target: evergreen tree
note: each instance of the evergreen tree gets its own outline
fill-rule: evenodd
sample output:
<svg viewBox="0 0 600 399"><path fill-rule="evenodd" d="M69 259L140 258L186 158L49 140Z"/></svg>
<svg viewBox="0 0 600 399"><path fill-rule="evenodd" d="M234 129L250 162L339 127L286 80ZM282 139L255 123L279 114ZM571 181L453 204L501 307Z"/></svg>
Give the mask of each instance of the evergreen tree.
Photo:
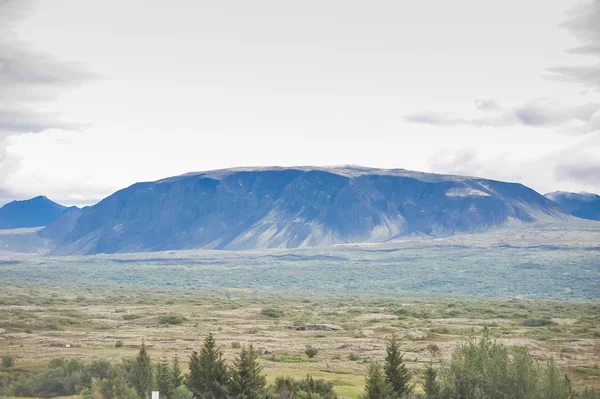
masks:
<svg viewBox="0 0 600 399"><path fill-rule="evenodd" d="M365 382L365 392L362 398L365 399L392 399L394 393L392 387L386 379L383 373L381 365L377 363L372 363L369 367L368 373Z"/></svg>
<svg viewBox="0 0 600 399"><path fill-rule="evenodd" d="M103 399L136 399L138 395L136 391L127 384L124 371L121 367L114 366L110 368L107 378L100 381L98 389Z"/></svg>
<svg viewBox="0 0 600 399"><path fill-rule="evenodd" d="M437 380L437 371L430 364L425 371L425 380L423 384L423 388L426 395L425 398L428 399L438 399L440 396L440 386Z"/></svg>
<svg viewBox="0 0 600 399"><path fill-rule="evenodd" d="M410 373L405 364L403 358L403 354L400 349L400 344L395 335L388 342L386 349L386 354L384 370L386 379L394 391L396 397L401 398L409 394L412 390L410 383Z"/></svg>
<svg viewBox="0 0 600 399"><path fill-rule="evenodd" d="M173 383L172 373L166 358L162 357L164 358L158 363L156 370L156 388L160 393L160 397L166 399L171 399L174 390Z"/></svg>
<svg viewBox="0 0 600 399"><path fill-rule="evenodd" d="M171 371L172 385L174 389L178 388L179 386L183 385L184 381L181 370L179 361L177 355L175 355L174 359L173 359L171 367Z"/></svg>
<svg viewBox="0 0 600 399"><path fill-rule="evenodd" d="M243 347L239 356L234 361L234 366L232 371L231 388L231 395L236 398L245 399L265 398L266 377L262 373L262 368L257 362L258 354L251 345L247 348Z"/></svg>
<svg viewBox="0 0 600 399"><path fill-rule="evenodd" d="M130 380L140 399L148 399L151 393L153 382L153 370L150 358L146 350L145 343L143 342L138 354L132 366L130 374Z"/></svg>
<svg viewBox="0 0 600 399"><path fill-rule="evenodd" d="M228 369L222 356L222 351L217 346L213 335L209 333L199 354L194 351L189 362L190 373L187 380L187 385L190 391L194 394L196 398L213 399L224 399L229 397L228 389L230 382L230 377Z"/></svg>

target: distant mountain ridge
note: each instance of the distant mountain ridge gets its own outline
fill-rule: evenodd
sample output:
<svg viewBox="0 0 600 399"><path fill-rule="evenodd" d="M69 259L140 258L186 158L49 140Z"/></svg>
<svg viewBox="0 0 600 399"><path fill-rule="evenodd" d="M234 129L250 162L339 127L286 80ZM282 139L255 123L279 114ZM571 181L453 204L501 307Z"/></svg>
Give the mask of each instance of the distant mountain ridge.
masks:
<svg viewBox="0 0 600 399"><path fill-rule="evenodd" d="M44 196L38 196L27 200L13 201L0 208L0 229L12 229L38 227L45 226L53 222L63 214L69 208L52 201Z"/></svg>
<svg viewBox="0 0 600 399"><path fill-rule="evenodd" d="M118 191L91 207L70 211L41 231L40 235L55 241L57 254L85 254L190 249L222 249L287 248L310 247L356 242L380 242L404 236L447 236L458 233L482 232L494 227L509 224L569 218L558 205L531 189L517 183L508 183L472 177L433 174L396 169L388 170L350 166L346 167L293 167L241 168L192 173L151 182L139 183Z"/></svg>
<svg viewBox="0 0 600 399"><path fill-rule="evenodd" d="M583 192L581 193L575 193L559 191L545 194L545 196L560 205L563 210L572 215L580 218L594 220L600 220L600 196L595 194Z"/></svg>

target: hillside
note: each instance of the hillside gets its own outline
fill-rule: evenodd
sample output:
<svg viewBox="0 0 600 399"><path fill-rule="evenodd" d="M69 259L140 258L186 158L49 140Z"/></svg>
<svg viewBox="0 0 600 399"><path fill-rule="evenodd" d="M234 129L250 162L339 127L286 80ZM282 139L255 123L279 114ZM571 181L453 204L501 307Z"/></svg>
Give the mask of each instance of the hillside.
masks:
<svg viewBox="0 0 600 399"><path fill-rule="evenodd" d="M587 193L574 193L557 191L552 193L545 194L545 196L560 205L561 208L566 212L574 216L585 219L596 220L600 220L600 196L595 194Z"/></svg>
<svg viewBox="0 0 600 399"><path fill-rule="evenodd" d="M0 210L0 229L10 229L27 228L45 226L53 222L63 214L68 208L52 201L43 195L26 200L18 201L13 201L4 205Z"/></svg>
<svg viewBox="0 0 600 399"><path fill-rule="evenodd" d="M300 167L296 168L260 168L232 169L186 174L153 182L138 183L115 193L95 205L60 219L40 232L41 236L55 240L57 254L84 254L153 251L177 249L233 249L313 247L353 242L380 242L403 236L448 236L457 233L472 233L511 223L523 223L567 217L555 203L523 185L470 177L429 174L398 169L386 170L357 167L341 167L325 168Z"/></svg>

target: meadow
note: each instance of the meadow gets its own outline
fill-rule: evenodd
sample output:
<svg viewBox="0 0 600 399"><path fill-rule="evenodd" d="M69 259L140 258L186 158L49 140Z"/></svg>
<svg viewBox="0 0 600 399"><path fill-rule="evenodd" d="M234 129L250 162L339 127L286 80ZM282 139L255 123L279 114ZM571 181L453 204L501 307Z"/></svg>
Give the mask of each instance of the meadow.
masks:
<svg viewBox="0 0 600 399"><path fill-rule="evenodd" d="M328 294L267 293L237 289L200 289L193 291L174 289L151 289L123 290L104 287L79 289L75 287L3 287L0 296L0 354L14 357L15 365L0 372L0 380L16 373L30 373L56 357L117 362L124 358L133 358L144 340L152 359L179 357L184 366L192 351L198 349L209 332L213 333L229 359L233 358L241 346L251 344L258 349L269 382L280 376L301 378L307 374L334 382L336 390L341 397L357 397L362 392L367 364L383 359L386 339L394 335L400 337L408 367L413 371L415 384L422 380L425 365L446 362L456 344L478 335L487 326L493 339L510 346L527 347L538 360L555 359L559 367L571 376L575 388L600 387L600 304L590 302L511 299L408 298L374 297L368 294L352 295ZM317 350L316 356L309 358L305 352L308 346Z"/></svg>
<svg viewBox="0 0 600 399"><path fill-rule="evenodd" d="M14 359L14 366L0 368L0 386L15 377L35 373L57 358L78 358L84 361L107 360L114 364L136 355L143 340L153 360L178 356L184 369L191 352L198 349L209 332L213 333L230 361L244 345L253 344L270 382L281 376L300 378L310 375L333 382L340 397L356 398L362 393L368 364L383 359L386 340L395 334L399 339L418 391L426 365L446 364L457 345L479 335L487 327L492 338L510 347L527 347L538 361L554 358L558 366L571 377L575 389L600 386L600 233L597 224L582 224L576 229L565 229L558 226L539 226L436 239L412 239L379 244L344 245L326 248L284 250L226 251L186 251L65 257L0 253L0 355ZM313 358L306 355L307 346L317 350Z"/></svg>

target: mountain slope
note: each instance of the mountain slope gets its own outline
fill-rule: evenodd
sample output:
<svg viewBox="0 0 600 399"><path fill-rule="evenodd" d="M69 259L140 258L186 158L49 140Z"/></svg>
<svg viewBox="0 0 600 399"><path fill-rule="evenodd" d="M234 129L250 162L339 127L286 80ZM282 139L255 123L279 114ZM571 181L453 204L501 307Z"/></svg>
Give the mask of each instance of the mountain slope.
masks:
<svg viewBox="0 0 600 399"><path fill-rule="evenodd" d="M572 215L580 218L594 220L600 220L600 196L595 194L587 193L574 193L557 191L559 192L556 192L545 194L545 196L560 205L563 210Z"/></svg>
<svg viewBox="0 0 600 399"><path fill-rule="evenodd" d="M61 205L50 200L44 196L40 196L27 200L15 201L5 204L0 210L0 229L8 229L25 228L45 226L53 222L64 213L67 207Z"/></svg>
<svg viewBox="0 0 600 399"><path fill-rule="evenodd" d="M356 167L319 168L299 167L295 168L261 168L231 169L189 174L152 182L135 184L117 192L93 206L61 219L41 231L42 236L56 240L58 254L81 254L129 252L200 248L224 249L277 248L309 247L351 242L379 242L406 235L446 236L461 232L477 232L508 223L525 223L550 218L567 217L555 203L523 185L468 177L439 175L401 170L385 170Z"/></svg>

